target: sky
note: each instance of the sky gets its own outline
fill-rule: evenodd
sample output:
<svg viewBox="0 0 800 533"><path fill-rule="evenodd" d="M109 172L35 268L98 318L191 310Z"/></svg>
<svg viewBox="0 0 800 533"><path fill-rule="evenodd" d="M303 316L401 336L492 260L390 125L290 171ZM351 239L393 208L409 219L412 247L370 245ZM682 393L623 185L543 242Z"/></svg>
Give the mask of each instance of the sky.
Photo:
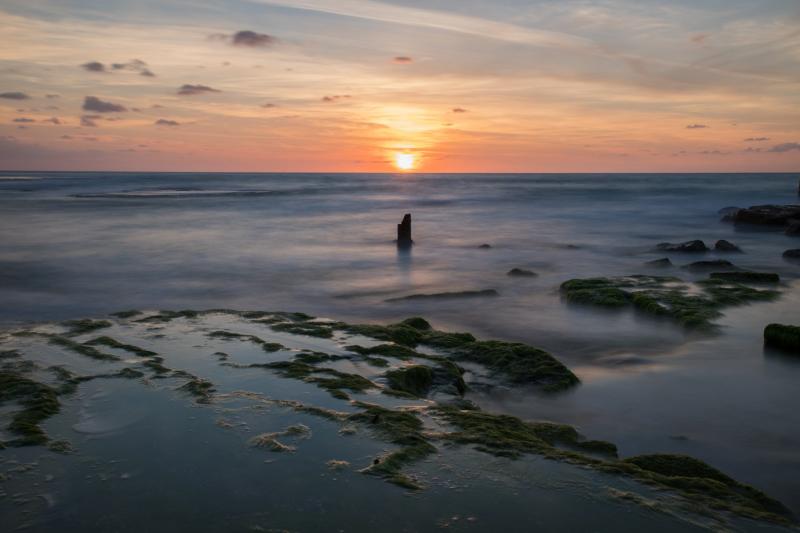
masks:
<svg viewBox="0 0 800 533"><path fill-rule="evenodd" d="M689 172L800 171L800 3L796 0L601 0L393 0L0 0L0 170L43 170L396 172L402 167L419 172Z"/></svg>

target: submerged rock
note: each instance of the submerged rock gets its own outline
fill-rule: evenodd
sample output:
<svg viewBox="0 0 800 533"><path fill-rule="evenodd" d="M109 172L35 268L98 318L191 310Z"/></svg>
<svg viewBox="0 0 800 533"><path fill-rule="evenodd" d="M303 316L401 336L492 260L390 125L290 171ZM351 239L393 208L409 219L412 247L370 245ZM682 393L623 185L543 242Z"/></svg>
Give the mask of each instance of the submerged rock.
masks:
<svg viewBox="0 0 800 533"><path fill-rule="evenodd" d="M726 260L710 260L706 261L698 261L680 267L688 270L697 272L698 271L721 270L731 270L737 268L732 263Z"/></svg>
<svg viewBox="0 0 800 533"><path fill-rule="evenodd" d="M714 247L715 251L722 252L734 252L732 253L742 252L742 250L736 245L727 240L722 239L715 242Z"/></svg>
<svg viewBox="0 0 800 533"><path fill-rule="evenodd" d="M678 252L687 252L691 253L704 252L710 250L702 240L692 240L681 243L672 243L666 242L658 244L656 248L661 251Z"/></svg>
<svg viewBox="0 0 800 533"><path fill-rule="evenodd" d="M759 205L737 210L733 217L733 221L737 223L741 223L784 226L794 219L800 219L800 205Z"/></svg>
<svg viewBox="0 0 800 533"><path fill-rule="evenodd" d="M484 243L480 245L477 247L480 249L491 249L492 247L491 245L487 243Z"/></svg>
<svg viewBox="0 0 800 533"><path fill-rule="evenodd" d="M785 230L785 234L792 236L800 235L800 220L796 220L789 223Z"/></svg>
<svg viewBox="0 0 800 533"><path fill-rule="evenodd" d="M764 340L766 345L778 348L800 354L800 326L786 325L773 323L766 326L764 333Z"/></svg>
<svg viewBox="0 0 800 533"><path fill-rule="evenodd" d="M785 251L784 251L782 255L783 258L793 260L800 260L800 249L789 249Z"/></svg>
<svg viewBox="0 0 800 533"><path fill-rule="evenodd" d="M513 268L507 272L507 276L518 277L535 277L539 275L534 272L529 270L517 268Z"/></svg>
<svg viewBox="0 0 800 533"><path fill-rule="evenodd" d="M734 271L732 272L715 272L710 274L710 278L723 280L740 283L780 283L780 277L777 273L773 273L746 271Z"/></svg>
<svg viewBox="0 0 800 533"><path fill-rule="evenodd" d="M669 258L665 257L663 258L657 259L645 262L644 264L645 266L661 268L670 267L674 266Z"/></svg>
<svg viewBox="0 0 800 533"><path fill-rule="evenodd" d="M410 301L419 300L426 300L449 299L480 297L492 297L499 296L499 293L494 289L486 289L484 290L451 292L423 294L415 294L406 296L387 299L386 302Z"/></svg>

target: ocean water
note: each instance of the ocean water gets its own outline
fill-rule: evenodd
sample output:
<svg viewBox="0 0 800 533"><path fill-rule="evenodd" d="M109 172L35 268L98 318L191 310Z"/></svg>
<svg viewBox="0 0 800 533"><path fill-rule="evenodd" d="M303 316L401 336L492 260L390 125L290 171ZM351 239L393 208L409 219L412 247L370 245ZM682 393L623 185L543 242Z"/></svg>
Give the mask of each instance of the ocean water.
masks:
<svg viewBox="0 0 800 533"><path fill-rule="evenodd" d="M469 396L487 410L573 424L586 434L617 443L623 456L656 452L691 454L775 496L800 515L800 387L800 360L763 350L762 329L769 321L800 324L800 265L782 260L783 250L800 247L800 239L774 231L744 229L720 222L719 208L770 203L797 203L798 174L577 174L573 175L413 174L248 174L24 173L2 172L0 178L0 325L7 327L33 322L101 315L123 309L194 309L217 308L291 310L353 322L386 322L414 315L424 316L438 328L470 331L478 336L525 342L548 350L579 374L583 384L569 392L549 397L520 389L475 390ZM780 300L726 310L718 335L693 334L676 325L635 315L566 305L558 293L560 282L576 277L649 273L643 262L668 255L677 266L702 257L652 251L657 242L702 239L709 244L723 238L735 242L746 253L723 257L742 267L780 273L783 283ZM498 297L387 302L411 294L496 289ZM394 246L395 227L405 213L412 213L415 247L405 254ZM536 278L515 278L505 275L513 266L536 271ZM658 272L695 280L702 277L677 268Z"/></svg>

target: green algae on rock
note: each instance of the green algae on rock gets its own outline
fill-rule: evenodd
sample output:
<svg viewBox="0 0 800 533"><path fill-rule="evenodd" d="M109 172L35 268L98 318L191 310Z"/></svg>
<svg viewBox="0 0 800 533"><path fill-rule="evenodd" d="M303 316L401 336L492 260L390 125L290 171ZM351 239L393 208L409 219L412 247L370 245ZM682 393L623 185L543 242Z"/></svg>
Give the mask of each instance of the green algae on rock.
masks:
<svg viewBox="0 0 800 533"><path fill-rule="evenodd" d="M285 348L280 343L267 342L255 335L242 334L221 330L216 330L208 334L209 337L230 340L236 339L249 341L254 343L260 345L265 352L274 352Z"/></svg>
<svg viewBox="0 0 800 533"><path fill-rule="evenodd" d="M13 414L8 430L20 436L3 444L9 446L21 446L46 444L50 439L40 425L43 421L59 412L60 406L57 389L12 372L0 371L0 404L12 401L18 402L22 409Z"/></svg>
<svg viewBox="0 0 800 533"><path fill-rule="evenodd" d="M120 342L108 336L102 336L83 343L86 346L94 346L101 345L126 351L142 357L148 357L157 355L157 353L132 345Z"/></svg>
<svg viewBox="0 0 800 533"><path fill-rule="evenodd" d="M693 294L688 285L677 278L655 276L634 275L614 278L594 278L569 280L561 284L561 292L569 303L587 304L617 308L631 307L646 314L670 318L689 328L708 329L713 327L712 321L722 315L720 309L725 307L775 299L780 294L776 291L755 289L725 279L711 278L697 282L700 294Z"/></svg>
<svg viewBox="0 0 800 533"><path fill-rule="evenodd" d="M766 345L788 351L794 352L800 354L800 326L778 324L773 323L766 326L764 332L764 341Z"/></svg>
<svg viewBox="0 0 800 533"><path fill-rule="evenodd" d="M775 273L744 271L731 271L729 272L714 272L709 275L710 278L739 283L780 283L780 278L779 274Z"/></svg>
<svg viewBox="0 0 800 533"><path fill-rule="evenodd" d="M79 319L75 320L69 320L62 323L65 327L69 328L67 335L71 336L75 336L95 331L95 330L104 328L111 327L112 323L106 320Z"/></svg>
<svg viewBox="0 0 800 533"><path fill-rule="evenodd" d="M433 383L433 372L430 367L422 365L413 365L391 370L385 374L392 389L401 391L416 396L425 396L430 389Z"/></svg>

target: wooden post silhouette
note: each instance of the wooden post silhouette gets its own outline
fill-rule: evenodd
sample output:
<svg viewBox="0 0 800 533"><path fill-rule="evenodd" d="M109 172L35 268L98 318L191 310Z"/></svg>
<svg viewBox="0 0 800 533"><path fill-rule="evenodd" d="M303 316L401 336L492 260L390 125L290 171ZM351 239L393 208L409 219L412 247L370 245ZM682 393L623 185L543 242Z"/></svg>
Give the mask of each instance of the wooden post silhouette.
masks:
<svg viewBox="0 0 800 533"><path fill-rule="evenodd" d="M397 225L397 246L400 248L407 248L411 247L413 243L411 231L411 214L405 214L401 223Z"/></svg>

